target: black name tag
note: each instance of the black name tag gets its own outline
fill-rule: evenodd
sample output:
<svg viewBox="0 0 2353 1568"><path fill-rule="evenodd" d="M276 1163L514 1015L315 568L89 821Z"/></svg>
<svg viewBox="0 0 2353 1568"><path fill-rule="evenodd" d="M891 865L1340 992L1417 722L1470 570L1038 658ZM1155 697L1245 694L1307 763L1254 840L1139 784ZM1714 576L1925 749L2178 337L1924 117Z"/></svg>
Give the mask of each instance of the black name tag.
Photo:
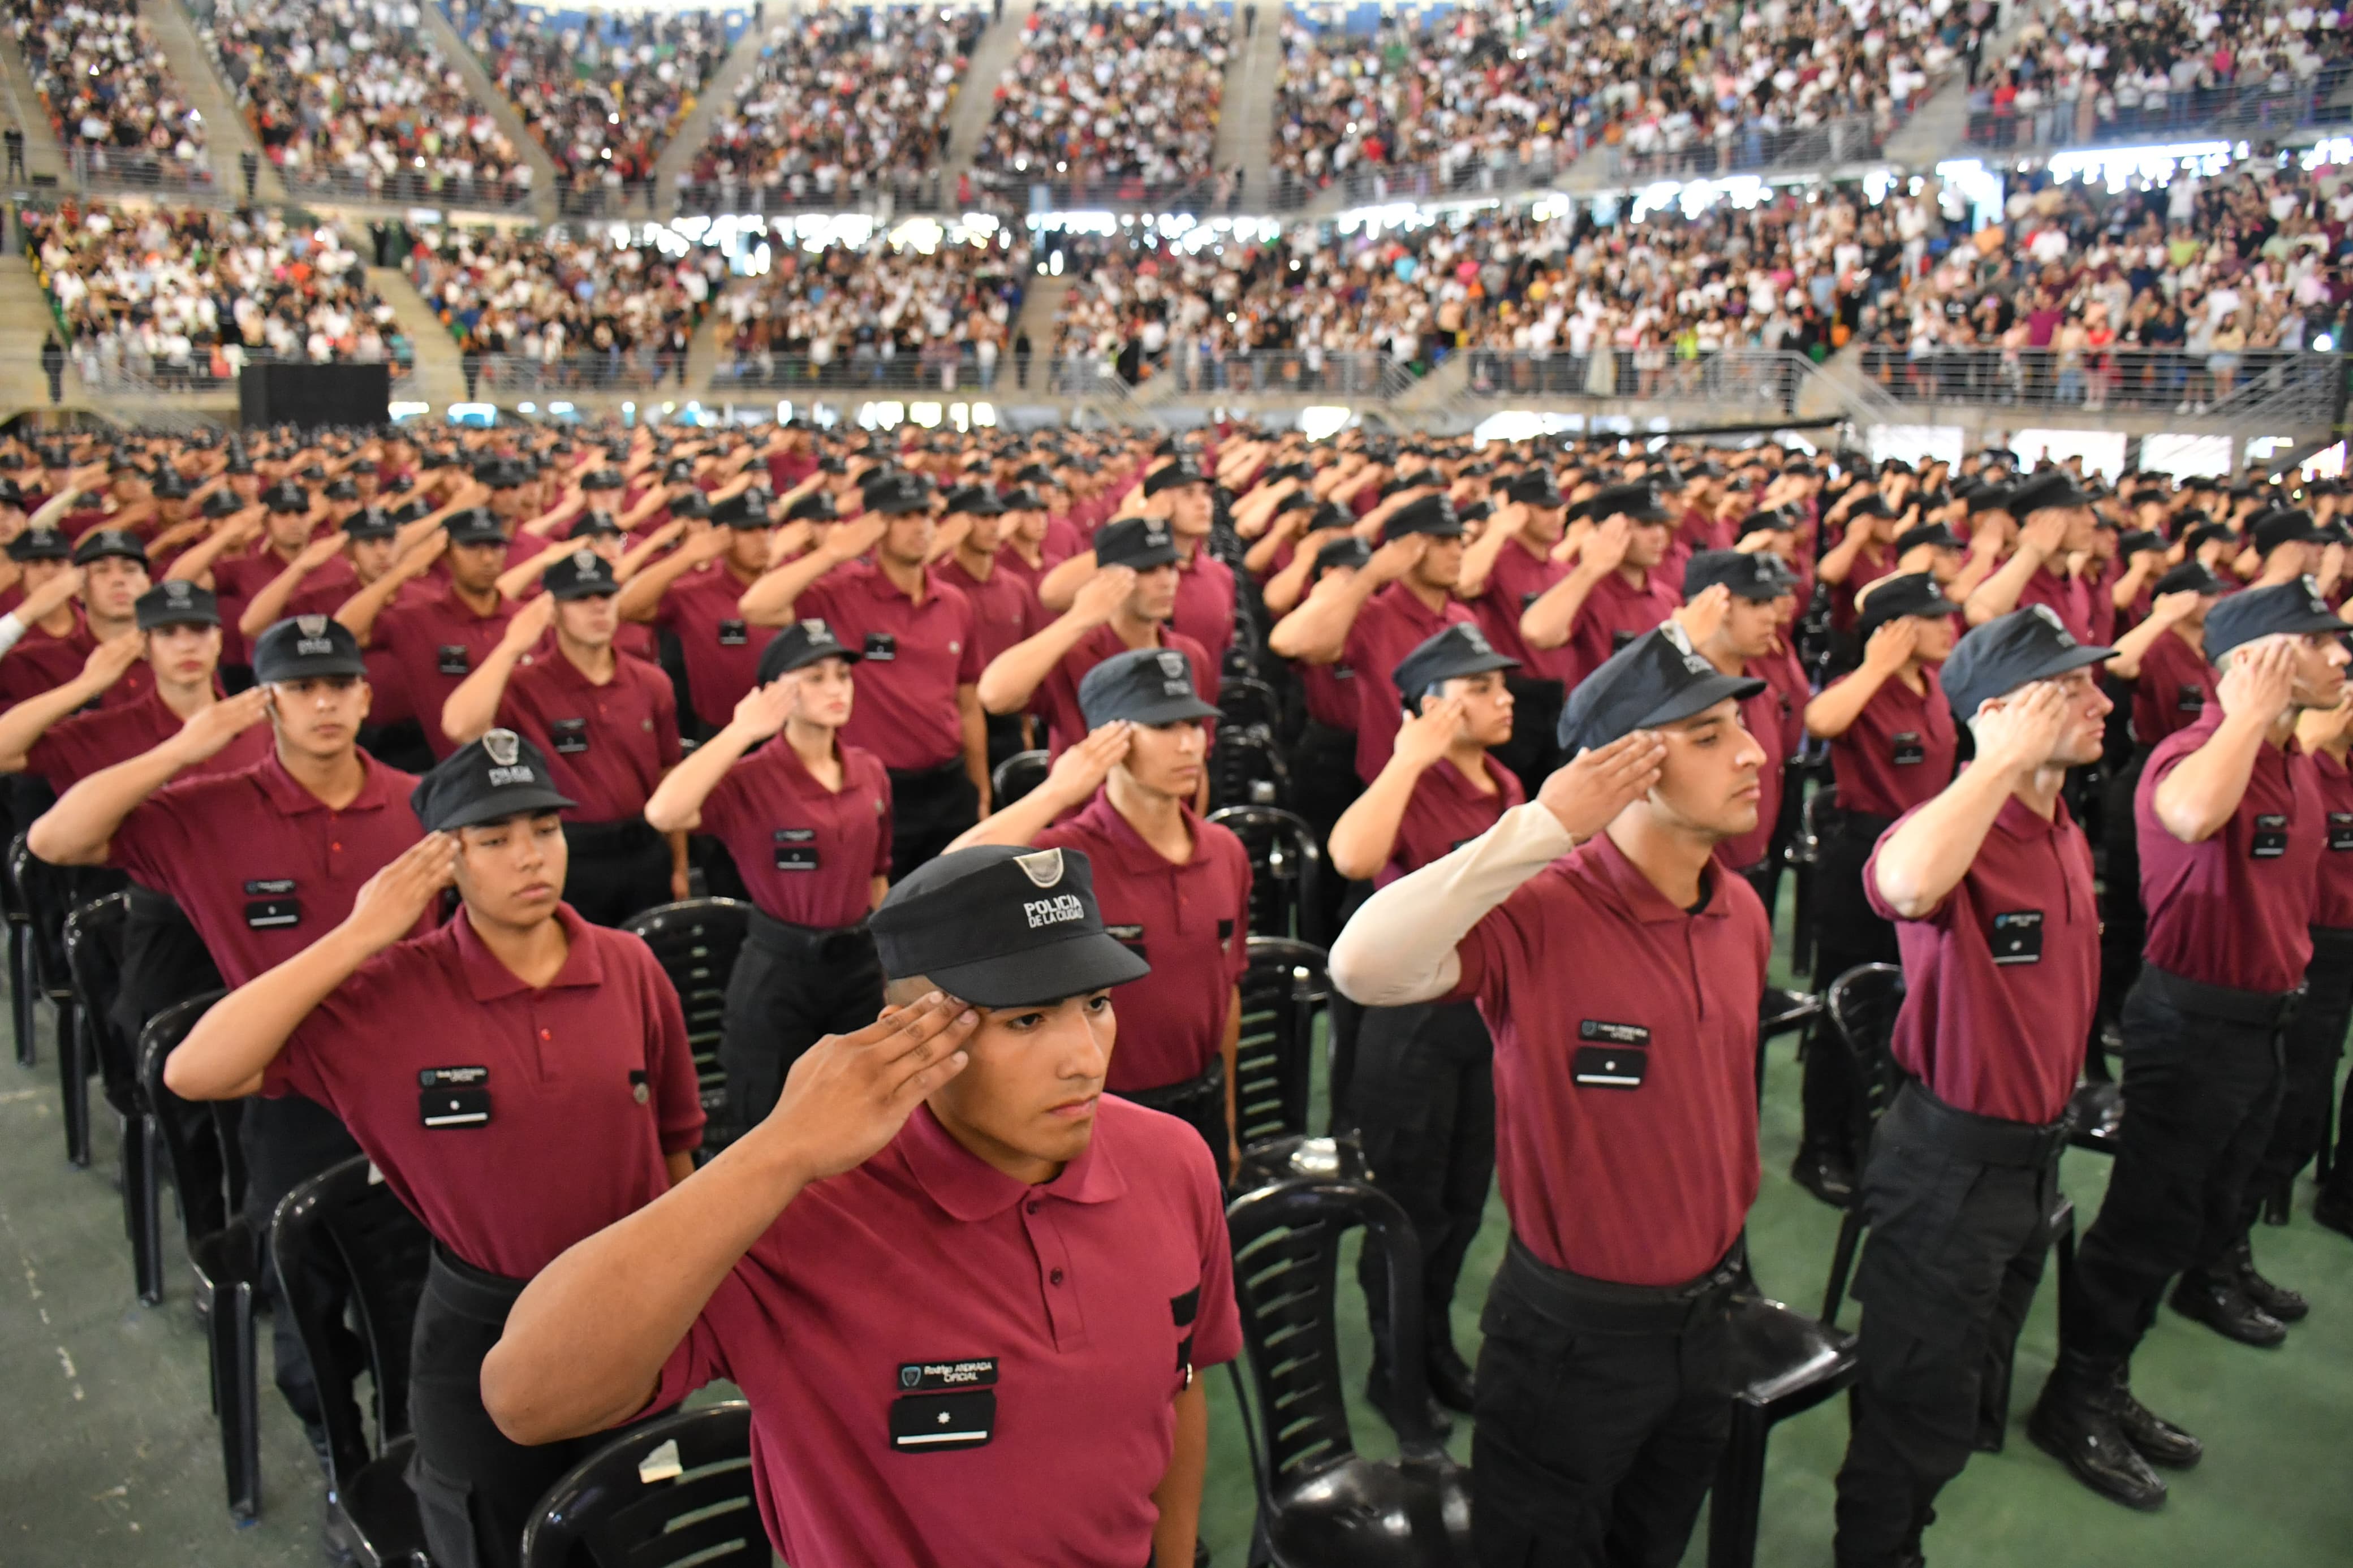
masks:
<svg viewBox="0 0 2353 1568"><path fill-rule="evenodd" d="M1611 633L1611 650L1613 654L1628 647L1640 634L1630 630L1616 630Z"/></svg>
<svg viewBox="0 0 2353 1568"><path fill-rule="evenodd" d="M1336 663L1328 667L1332 679L1343 681L1352 680L1356 677L1353 668L1342 663Z"/></svg>
<svg viewBox="0 0 2353 1568"><path fill-rule="evenodd" d="M2353 851L2353 813L2339 813L2332 812L2327 815L2327 849L2337 852Z"/></svg>
<svg viewBox="0 0 2353 1568"><path fill-rule="evenodd" d="M1626 1090L1640 1089L1647 1077L1647 1052L1641 1049L1620 1047L1588 1046L1577 1048L1572 1059L1573 1082L1577 1086Z"/></svg>
<svg viewBox="0 0 2353 1568"><path fill-rule="evenodd" d="M1107 924L1104 929L1107 934L1141 958L1147 958L1145 926L1138 924L1127 924L1124 925Z"/></svg>
<svg viewBox="0 0 2353 1568"><path fill-rule="evenodd" d="M820 869L820 855L814 830L804 828L775 829L773 835L775 867L779 871L813 872Z"/></svg>
<svg viewBox="0 0 2353 1568"><path fill-rule="evenodd" d="M1613 1045L1647 1047L1651 1041L1651 1031L1645 1026L1630 1024L1586 1019L1579 1022L1578 1039Z"/></svg>
<svg viewBox="0 0 2353 1568"><path fill-rule="evenodd" d="M2196 714L2201 712L2205 702L2205 691L2199 684L2188 683L2178 687L2176 706L2179 712Z"/></svg>
<svg viewBox="0 0 2353 1568"><path fill-rule="evenodd" d="M469 651L463 645L441 645L437 650L437 668L439 675L462 677L470 673L470 660Z"/></svg>
<svg viewBox="0 0 2353 1568"><path fill-rule="evenodd" d="M1905 731L1891 736L1891 762L1895 765L1917 765L1925 763L1926 750L1919 732Z"/></svg>
<svg viewBox="0 0 2353 1568"><path fill-rule="evenodd" d="M741 619L722 619L717 624L717 645L723 647L741 647L749 644L747 623Z"/></svg>
<svg viewBox="0 0 2353 1568"><path fill-rule="evenodd" d="M1172 1318L1175 1327L1180 1331L1191 1331L1197 1318L1201 1291L1198 1285L1186 1294L1171 1300ZM1190 1388L1194 1376L1193 1357L1194 1335L1191 1331L1185 1331L1177 1348L1176 1371L1184 1387Z"/></svg>
<svg viewBox="0 0 2353 1568"><path fill-rule="evenodd" d="M992 1438L997 1403L996 1394L987 1388L964 1392L909 1394L893 1400L889 1415L891 1445L895 1451L913 1453L953 1451L986 1446Z"/></svg>
<svg viewBox="0 0 2353 1568"><path fill-rule="evenodd" d="M1997 913L1992 917L1989 944L1993 962L1998 965L2039 963L2042 953L2044 913L2039 910Z"/></svg>
<svg viewBox="0 0 2353 1568"><path fill-rule="evenodd" d="M294 893L297 889L297 881L291 879L247 879L243 884L243 891L248 898L278 897Z"/></svg>
<svg viewBox="0 0 2353 1568"><path fill-rule="evenodd" d="M2260 814L2254 816L2250 852L2252 858L2282 858L2286 854L2288 844L2288 817L2283 814Z"/></svg>
<svg viewBox="0 0 2353 1568"><path fill-rule="evenodd" d="M898 1387L904 1393L916 1393L959 1390L995 1385L998 1375L998 1360L994 1357L973 1357L960 1359L902 1363L897 1370Z"/></svg>
<svg viewBox="0 0 2353 1568"><path fill-rule="evenodd" d="M558 754L572 755L586 753L590 748L586 719L571 718L550 721L549 731L554 752Z"/></svg>
<svg viewBox="0 0 2353 1568"><path fill-rule="evenodd" d="M862 651L867 661L887 662L894 660L896 656L896 642L894 635L883 632L870 632L865 635Z"/></svg>
<svg viewBox="0 0 2353 1568"><path fill-rule="evenodd" d="M448 1130L486 1126L491 1120L491 1092L487 1087L488 1068L480 1065L420 1069L418 1073L420 1121L427 1129Z"/></svg>
<svg viewBox="0 0 2353 1568"><path fill-rule="evenodd" d="M245 921L250 930L283 929L299 926L301 921L301 906L299 898L284 897L280 898L248 900L245 906Z"/></svg>

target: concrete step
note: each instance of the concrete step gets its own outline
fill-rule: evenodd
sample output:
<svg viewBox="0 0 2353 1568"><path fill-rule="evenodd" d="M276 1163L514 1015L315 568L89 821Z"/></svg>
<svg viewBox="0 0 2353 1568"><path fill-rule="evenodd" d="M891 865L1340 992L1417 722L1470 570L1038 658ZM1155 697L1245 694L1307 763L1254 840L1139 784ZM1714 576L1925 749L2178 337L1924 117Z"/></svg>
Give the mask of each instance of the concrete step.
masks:
<svg viewBox="0 0 2353 1568"><path fill-rule="evenodd" d="M396 390L398 397L426 400L438 406L463 398L464 384L459 347L448 331L416 289L406 272L396 268L368 268L369 283L393 309L401 330L416 348L416 374Z"/></svg>
<svg viewBox="0 0 2353 1568"><path fill-rule="evenodd" d="M1053 356L1060 338L1059 321L1066 299L1075 280L1070 277L1033 276L1026 284L1023 307L1008 337L1008 350L1012 339L1026 331L1031 342L1035 362L1040 364Z"/></svg>
<svg viewBox="0 0 2353 1568"><path fill-rule="evenodd" d="M944 173L946 187L953 187L955 178L968 170L994 116L996 90L1006 69L1016 60L1035 6L1033 0L1011 0L976 42L951 107L951 125Z"/></svg>
<svg viewBox="0 0 2353 1568"><path fill-rule="evenodd" d="M419 0L423 28L461 77L470 96L485 106L504 134L517 147L533 172L534 205L545 217L554 216L554 194L560 183L554 163L510 100L506 98L434 0Z"/></svg>
<svg viewBox="0 0 2353 1568"><path fill-rule="evenodd" d="M26 136L26 173L56 176L67 164L40 97L34 87L31 71L10 29L0 28L0 107L4 107L10 121L21 129Z"/></svg>
<svg viewBox="0 0 2353 1568"><path fill-rule="evenodd" d="M1275 89L1282 66L1281 6L1254 3L1236 5L1234 23L1235 40L1225 78L1213 162L1219 171L1244 170L1244 199L1266 193Z"/></svg>
<svg viewBox="0 0 2353 1568"><path fill-rule="evenodd" d="M707 140L716 118L732 108L742 87L758 68L768 32L765 27L748 26L687 113L672 126L670 138L657 162L654 173L658 211L668 211L667 202L679 173L690 167L696 154Z"/></svg>
<svg viewBox="0 0 2353 1568"><path fill-rule="evenodd" d="M195 33L188 13L174 0L140 0L139 14L149 25L192 106L203 118L207 134L207 153L222 189L241 190L240 156L248 150L259 153L258 145L214 57ZM265 158L259 163L256 194L264 202L284 202L287 195L272 165Z"/></svg>

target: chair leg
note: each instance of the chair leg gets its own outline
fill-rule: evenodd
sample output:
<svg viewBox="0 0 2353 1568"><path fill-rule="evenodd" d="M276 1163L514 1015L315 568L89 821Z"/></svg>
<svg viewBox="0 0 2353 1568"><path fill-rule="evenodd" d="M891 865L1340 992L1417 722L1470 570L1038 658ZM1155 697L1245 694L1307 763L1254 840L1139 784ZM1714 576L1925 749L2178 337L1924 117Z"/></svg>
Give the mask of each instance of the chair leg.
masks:
<svg viewBox="0 0 2353 1568"><path fill-rule="evenodd" d="M161 1303L165 1291L161 1236L161 1195L158 1166L161 1135L152 1116L142 1113L132 1118L125 1127L122 1145L124 1197L134 1265L134 1278L140 1300L150 1307Z"/></svg>
<svg viewBox="0 0 2353 1568"><path fill-rule="evenodd" d="M1757 1550L1767 1444L1770 1426L1763 1411L1745 1402L1734 1403L1731 1435L1721 1459L1710 1500L1706 1568L1753 1568Z"/></svg>
<svg viewBox="0 0 2353 1568"><path fill-rule="evenodd" d="M60 1001L56 1009L62 1109L69 1162L79 1169L90 1165L91 1138L89 1086L90 1064L89 1045L78 1025L78 1011L70 1001Z"/></svg>
<svg viewBox="0 0 2353 1568"><path fill-rule="evenodd" d="M258 1338L252 1282L243 1280L222 1287L215 1299L211 1323L215 1382L223 1447L224 1468L229 1511L240 1522L258 1516L259 1501Z"/></svg>
<svg viewBox="0 0 2353 1568"><path fill-rule="evenodd" d="M2326 1184L2331 1174L2335 1158L2337 1100L2337 1086L2332 1079L2327 1093L2323 1096L2321 1133L2316 1155L2315 1173L2316 1182Z"/></svg>
<svg viewBox="0 0 2353 1568"><path fill-rule="evenodd" d="M9 925L7 960L11 1003L11 1020L19 1066L28 1068L36 1064L37 1058L34 1009L29 965L29 927L18 921Z"/></svg>
<svg viewBox="0 0 2353 1568"><path fill-rule="evenodd" d="M1825 1324L1835 1328L1864 1226L1863 1217L1859 1207L1851 1206L1843 1213L1820 1320Z"/></svg>

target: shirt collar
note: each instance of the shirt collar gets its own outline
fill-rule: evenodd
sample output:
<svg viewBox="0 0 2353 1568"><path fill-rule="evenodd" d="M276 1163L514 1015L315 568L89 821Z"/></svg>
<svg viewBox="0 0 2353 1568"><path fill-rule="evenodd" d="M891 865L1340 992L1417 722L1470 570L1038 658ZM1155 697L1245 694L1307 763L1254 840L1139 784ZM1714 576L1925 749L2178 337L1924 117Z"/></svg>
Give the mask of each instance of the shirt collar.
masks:
<svg viewBox="0 0 2353 1568"><path fill-rule="evenodd" d="M940 1123L927 1104L922 1105L912 1114L894 1142L913 1178L934 1205L954 1220L971 1224L1002 1214L1032 1194L1085 1204L1103 1203L1124 1195L1127 1186L1114 1156L1104 1147L1105 1120L1099 1111L1088 1147L1050 1182L1033 1188L996 1169L961 1145Z"/></svg>
<svg viewBox="0 0 2353 1568"><path fill-rule="evenodd" d="M1145 840L1111 802L1107 785L1099 788L1094 797L1071 822L1101 840L1124 868L1140 871L1180 872L1204 862L1199 850L1202 825L1188 803L1178 803L1195 853L1182 865L1173 862Z"/></svg>
<svg viewBox="0 0 2353 1568"><path fill-rule="evenodd" d="M254 770L255 778L270 803L281 815L291 816L329 809L326 804L290 774L273 743L264 760ZM356 752L364 768L364 780L358 794L341 810L352 812L381 810L392 802L394 790L404 784L413 788L416 782L411 776L388 767L363 750Z"/></svg>
<svg viewBox="0 0 2353 1568"><path fill-rule="evenodd" d="M2052 817L2046 819L2032 809L2013 792L2004 802L1996 818L1996 826L2011 838L2025 841L2048 837L2061 829L2072 826L2072 819L2063 797L2055 801Z"/></svg>
<svg viewBox="0 0 2353 1568"><path fill-rule="evenodd" d="M1664 924L1693 919L1714 920L1728 917L1730 901L1724 889L1728 873L1712 860L1703 874L1708 879L1709 899L1696 915L1669 900L1605 832L1596 835L1575 857L1588 879L1610 895L1632 919L1642 924Z"/></svg>
<svg viewBox="0 0 2353 1568"><path fill-rule="evenodd" d="M462 909L449 922L459 964L464 973L472 999L478 1003L490 1003L533 989L509 968L485 944ZM546 989L596 986L603 979L601 958L586 922L568 905L559 904L554 917L562 925L569 945L565 963Z"/></svg>

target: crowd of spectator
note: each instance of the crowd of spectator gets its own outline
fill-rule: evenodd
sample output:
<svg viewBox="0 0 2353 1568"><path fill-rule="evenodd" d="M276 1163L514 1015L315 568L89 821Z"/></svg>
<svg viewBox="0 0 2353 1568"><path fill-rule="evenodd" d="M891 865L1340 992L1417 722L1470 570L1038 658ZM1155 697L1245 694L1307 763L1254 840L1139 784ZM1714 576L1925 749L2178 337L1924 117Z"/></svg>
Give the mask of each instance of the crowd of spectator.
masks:
<svg viewBox="0 0 2353 1568"><path fill-rule="evenodd" d="M63 148L90 173L141 181L209 179L206 129L133 0L8 0L7 20Z"/></svg>
<svg viewBox="0 0 2353 1568"><path fill-rule="evenodd" d="M470 363L488 369L493 384L519 389L657 384L666 375L684 376L689 340L728 276L724 258L714 246L690 246L682 256L604 225L530 234L506 234L456 228L424 231L409 257L408 272L420 295L460 343Z"/></svg>
<svg viewBox="0 0 2353 1568"><path fill-rule="evenodd" d="M401 337L393 308L370 288L361 256L330 226L296 226L277 212L121 205L68 201L52 209L28 208L23 213L27 242L47 290L91 385L116 384L122 376L166 387L198 387L229 380L249 360L389 363L401 371L413 360L413 347Z"/></svg>
<svg viewBox="0 0 2353 1568"><path fill-rule="evenodd" d="M951 109L971 49L988 22L988 12L976 6L891 5L808 10L770 32L760 64L680 179L689 204L709 209L771 211L800 205L840 205L884 189L902 188L934 174L946 153Z"/></svg>
<svg viewBox="0 0 2353 1568"><path fill-rule="evenodd" d="M975 167L1009 189L1039 182L1131 182L1166 186L1198 179L1210 172L1219 106L1231 38L1227 16L1207 8L1156 4L1039 7L1029 19L1018 53L996 85L994 115L975 154Z"/></svg>
<svg viewBox="0 0 2353 1568"><path fill-rule="evenodd" d="M584 209L617 200L649 179L676 121L689 110L726 55L731 41L722 14L702 10L529 15L512 0L451 0L450 19L493 80L516 108L554 162L568 206Z"/></svg>
<svg viewBox="0 0 2353 1568"><path fill-rule="evenodd" d="M878 237L863 246L783 251L757 286L734 289L725 299L727 360L734 379L778 386L875 384L952 390L959 386L993 387L1031 271L1031 252L1027 239L982 238L980 243L941 243L929 253Z"/></svg>
<svg viewBox="0 0 2353 1568"><path fill-rule="evenodd" d="M415 0L240 0L198 16L264 152L293 194L369 195L387 199L512 205L529 196L532 169L424 30Z"/></svg>

